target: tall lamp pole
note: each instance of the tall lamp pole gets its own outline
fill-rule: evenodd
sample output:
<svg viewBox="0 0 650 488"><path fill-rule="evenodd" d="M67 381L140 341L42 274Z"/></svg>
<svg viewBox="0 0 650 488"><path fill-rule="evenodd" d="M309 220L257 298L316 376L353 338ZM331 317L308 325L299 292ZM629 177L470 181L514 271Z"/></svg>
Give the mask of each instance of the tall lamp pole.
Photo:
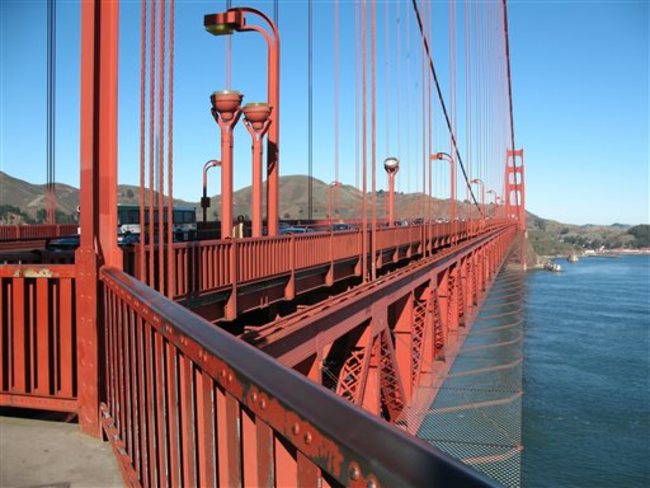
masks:
<svg viewBox="0 0 650 488"><path fill-rule="evenodd" d="M207 194L207 173L210 168L217 167L221 167L221 161L217 160L209 160L204 164L203 171L203 182L201 203L202 211L202 222L205 223L207 222L207 210L210 206L210 200Z"/></svg>
<svg viewBox="0 0 650 488"><path fill-rule="evenodd" d="M485 221L485 186L483 181L479 178L476 178L471 180L470 184L477 184L480 186L481 190L481 199L482 213L483 221Z"/></svg>
<svg viewBox="0 0 650 488"><path fill-rule="evenodd" d="M487 191L486 194L489 195L491 194L493 197L493 204L495 207L496 203L496 198L497 196L495 191L491 189ZM495 212L493 207L492 216L493 219L495 216Z"/></svg>
<svg viewBox="0 0 650 488"><path fill-rule="evenodd" d="M388 225L393 227L395 219L394 208L394 204L395 196L394 198L395 188L395 177L399 169L399 160L394 157L389 157L384 160L384 168L388 175L389 181L389 210Z"/></svg>
<svg viewBox="0 0 650 488"><path fill-rule="evenodd" d="M332 192L334 188L337 188L341 186L341 183L338 181L332 181L328 186L328 222L331 227L332 221Z"/></svg>
<svg viewBox="0 0 650 488"><path fill-rule="evenodd" d="M269 119L270 123L268 131L267 146L267 209L268 235L272 236L277 235L279 227L279 136L280 118L279 95L279 82L280 40L277 28L273 21L261 11L248 7L236 7L224 12L204 16L204 26L207 31L216 36L225 35L230 35L234 32L254 31L260 33L264 38L267 44L268 71L267 78L268 102L272 110ZM247 14L258 17L267 24L269 31L258 26L246 24Z"/></svg>
<svg viewBox="0 0 650 488"><path fill-rule="evenodd" d="M263 150L262 143L263 139L269 128L270 122L269 118L272 111L271 107L265 103L248 103L242 110L245 118L244 123L252 138L252 237L262 237L262 189L263 183L262 174L262 156Z"/></svg>
<svg viewBox="0 0 650 488"><path fill-rule="evenodd" d="M241 115L240 107L243 95L236 91L225 90L214 93L211 97L212 113L221 130L221 159L222 163L221 192L221 240L231 236L232 227L233 187L233 130Z"/></svg>
<svg viewBox="0 0 650 488"><path fill-rule="evenodd" d="M431 155L430 157L430 161L437 160L443 160L448 162L450 167L450 198L449 217L452 227L452 234L455 235L456 221L456 167L454 158L449 154L445 152L439 152Z"/></svg>

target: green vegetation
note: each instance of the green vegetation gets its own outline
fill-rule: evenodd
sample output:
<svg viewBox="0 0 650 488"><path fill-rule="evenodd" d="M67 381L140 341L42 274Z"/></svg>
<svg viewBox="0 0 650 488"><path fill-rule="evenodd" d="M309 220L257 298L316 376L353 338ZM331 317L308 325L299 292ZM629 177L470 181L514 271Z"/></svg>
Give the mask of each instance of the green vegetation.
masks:
<svg viewBox="0 0 650 488"><path fill-rule="evenodd" d="M34 218L24 212L19 208L15 206L7 204L2 204L4 205L0 205L0 221L4 224L33 224L37 223Z"/></svg>
<svg viewBox="0 0 650 488"><path fill-rule="evenodd" d="M536 253L540 255L569 254L574 251L580 251L588 249L600 250L621 249L636 249L650 246L650 226L645 224L632 227L619 223L607 226L597 225L572 225L541 218L528 212L527 219L527 224L529 232L529 238Z"/></svg>
<svg viewBox="0 0 650 488"><path fill-rule="evenodd" d="M650 225L643 224L632 227L628 229L627 234L633 236L632 246L637 248L644 247L650 247Z"/></svg>

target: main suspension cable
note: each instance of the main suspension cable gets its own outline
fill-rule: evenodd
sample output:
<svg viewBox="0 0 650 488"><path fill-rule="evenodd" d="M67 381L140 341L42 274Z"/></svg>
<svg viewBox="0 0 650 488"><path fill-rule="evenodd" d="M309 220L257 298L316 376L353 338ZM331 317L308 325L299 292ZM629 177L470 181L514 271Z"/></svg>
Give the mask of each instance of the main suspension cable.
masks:
<svg viewBox="0 0 650 488"><path fill-rule="evenodd" d="M506 64L507 80L507 86L509 106L510 130L510 135L513 161L513 165L515 165L514 159L515 143L514 123L511 75L509 39L507 7L507 0L502 0L503 10L504 34ZM515 191L515 197L517 209L518 210L517 215L519 215L519 192ZM518 178L517 171L514 171L514 182L515 186L518 186ZM509 200L509 195L505 197Z"/></svg>
<svg viewBox="0 0 650 488"><path fill-rule="evenodd" d="M419 9L417 4L417 0L412 0L413 7L425 50L429 63L429 67L434 80L438 97L448 130L452 139L455 153L468 189L474 204L478 210L480 215L483 215L482 209L478 203L471 186L467 172L464 165L450 119L434 65L427 37L424 31L423 25Z"/></svg>

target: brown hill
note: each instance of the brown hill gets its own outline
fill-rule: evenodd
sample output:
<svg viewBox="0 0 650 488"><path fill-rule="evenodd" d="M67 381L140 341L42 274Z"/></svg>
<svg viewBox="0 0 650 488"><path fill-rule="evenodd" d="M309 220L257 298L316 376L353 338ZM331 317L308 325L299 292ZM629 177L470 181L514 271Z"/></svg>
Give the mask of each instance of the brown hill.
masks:
<svg viewBox="0 0 650 488"><path fill-rule="evenodd" d="M7 208L0 217L0 223L22 223L29 219L38 222L42 217L45 201L46 185L32 184L0 172L0 207L5 206L16 207L20 212ZM306 219L308 215L308 193L307 189L308 177L301 175L289 175L280 177L280 216L284 219ZM362 192L350 184L332 190L333 198L333 218L351 218L360 217L362 204ZM57 202L57 212L71 218L76 217L76 209L79 203L79 189L58 182L56 186ZM423 200L421 193L402 194L396 195L396 212L399 217L408 218L419 216ZM321 180L313 179L313 219L325 219L328 215L328 185ZM250 206L252 190L251 186L240 189L234 193L234 215L251 216ZM137 204L139 200L139 187L132 185L118 185L118 201L123 204ZM447 216L449 200L432 199L432 211L435 216ZM379 189L377 193L377 214L379 218L385 218L388 193ZM220 195L211 197L211 207L209 213L209 221L219 217ZM176 205L195 206L200 216L200 203L174 199ZM368 193L368 216L371 215L372 194ZM335 200L338 192L338 212ZM459 207L464 206L459 201Z"/></svg>

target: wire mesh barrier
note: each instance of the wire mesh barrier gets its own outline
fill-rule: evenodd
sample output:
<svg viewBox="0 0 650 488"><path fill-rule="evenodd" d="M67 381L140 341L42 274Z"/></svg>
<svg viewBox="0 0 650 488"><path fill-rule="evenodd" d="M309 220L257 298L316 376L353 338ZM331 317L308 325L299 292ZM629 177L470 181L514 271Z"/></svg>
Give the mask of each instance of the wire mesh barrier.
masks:
<svg viewBox="0 0 650 488"><path fill-rule="evenodd" d="M523 325L522 299L524 288L523 271L506 268L500 273L472 326L468 331L461 331L466 337L449 372L440 378L433 387L434 401L418 411L409 411L406 416L417 425L417 436L508 487L520 487L522 439L521 435L522 407Z"/></svg>

